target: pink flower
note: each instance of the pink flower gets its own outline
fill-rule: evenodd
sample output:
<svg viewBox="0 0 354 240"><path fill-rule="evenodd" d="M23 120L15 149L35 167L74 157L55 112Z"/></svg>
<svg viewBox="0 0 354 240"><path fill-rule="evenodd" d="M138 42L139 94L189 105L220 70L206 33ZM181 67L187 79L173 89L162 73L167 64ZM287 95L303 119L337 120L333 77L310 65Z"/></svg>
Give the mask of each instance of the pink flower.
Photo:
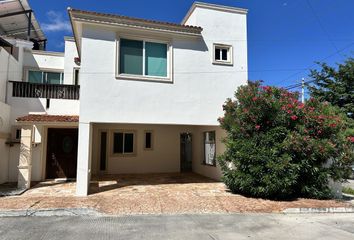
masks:
<svg viewBox="0 0 354 240"><path fill-rule="evenodd" d="M259 98L256 97L253 97L252 100L255 101Z"/></svg>
<svg viewBox="0 0 354 240"><path fill-rule="evenodd" d="M270 92L271 91L271 87L269 86L264 86L261 88L265 91Z"/></svg>
<svg viewBox="0 0 354 240"><path fill-rule="evenodd" d="M300 103L297 108L299 109L303 109L304 108L304 104L302 103Z"/></svg>
<svg viewBox="0 0 354 240"><path fill-rule="evenodd" d="M348 139L350 142L354 143L354 136L349 136Z"/></svg>
<svg viewBox="0 0 354 240"><path fill-rule="evenodd" d="M335 128L337 125L334 123L333 123L329 125L331 128Z"/></svg>
<svg viewBox="0 0 354 240"><path fill-rule="evenodd" d="M294 121L298 119L299 118L295 115L292 115L290 118Z"/></svg>
<svg viewBox="0 0 354 240"><path fill-rule="evenodd" d="M258 131L260 129L260 125L256 125L255 127Z"/></svg>

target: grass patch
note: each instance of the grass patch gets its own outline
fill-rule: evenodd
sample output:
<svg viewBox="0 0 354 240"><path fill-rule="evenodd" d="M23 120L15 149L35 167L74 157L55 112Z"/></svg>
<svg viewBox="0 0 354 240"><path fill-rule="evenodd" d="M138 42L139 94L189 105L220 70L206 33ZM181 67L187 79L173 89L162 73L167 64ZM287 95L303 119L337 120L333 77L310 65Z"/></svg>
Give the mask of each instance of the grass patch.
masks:
<svg viewBox="0 0 354 240"><path fill-rule="evenodd" d="M342 192L348 194L354 195L354 189L347 187L343 187Z"/></svg>

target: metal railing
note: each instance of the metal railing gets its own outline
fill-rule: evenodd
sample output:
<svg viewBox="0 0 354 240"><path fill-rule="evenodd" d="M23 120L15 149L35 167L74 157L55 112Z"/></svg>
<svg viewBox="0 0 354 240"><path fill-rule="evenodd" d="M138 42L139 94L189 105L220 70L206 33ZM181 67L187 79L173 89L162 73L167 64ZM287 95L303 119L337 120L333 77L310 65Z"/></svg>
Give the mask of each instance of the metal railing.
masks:
<svg viewBox="0 0 354 240"><path fill-rule="evenodd" d="M58 99L66 99L79 100L80 85L55 84L51 84L35 83L15 81L9 81L13 84L12 93L12 97L35 98Z"/></svg>

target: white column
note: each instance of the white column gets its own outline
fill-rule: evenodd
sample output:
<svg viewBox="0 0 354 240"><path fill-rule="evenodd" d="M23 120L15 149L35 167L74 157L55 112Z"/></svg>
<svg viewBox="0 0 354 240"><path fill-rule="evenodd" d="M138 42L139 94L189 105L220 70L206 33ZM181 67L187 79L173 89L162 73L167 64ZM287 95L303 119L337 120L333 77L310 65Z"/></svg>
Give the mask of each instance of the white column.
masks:
<svg viewBox="0 0 354 240"><path fill-rule="evenodd" d="M24 80L23 77L23 65L24 53L24 49L23 45L19 45L18 48L18 72L17 76L14 77L16 77L16 81L23 80Z"/></svg>
<svg viewBox="0 0 354 240"><path fill-rule="evenodd" d="M88 123L79 123L79 128L78 151L77 173L76 186L76 196L87 196L88 192L91 175L91 155L92 149L91 151L92 131L92 125Z"/></svg>
<svg viewBox="0 0 354 240"><path fill-rule="evenodd" d="M23 126L21 130L20 152L18 170L19 170L18 177L18 188L23 189L29 189L30 187L31 180L32 158L32 138L33 126Z"/></svg>

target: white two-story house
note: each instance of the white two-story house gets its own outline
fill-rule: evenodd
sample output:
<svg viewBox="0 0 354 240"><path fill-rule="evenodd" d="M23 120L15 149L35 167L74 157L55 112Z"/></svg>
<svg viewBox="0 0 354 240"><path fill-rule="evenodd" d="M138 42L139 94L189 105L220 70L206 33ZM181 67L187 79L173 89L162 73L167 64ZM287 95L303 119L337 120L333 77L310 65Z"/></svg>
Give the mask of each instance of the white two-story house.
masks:
<svg viewBox="0 0 354 240"><path fill-rule="evenodd" d="M191 171L215 179L220 179L222 173L215 157L224 151L222 139L225 135L217 120L223 113L222 106L226 99L232 97L237 87L247 83L247 33L246 20L247 10L233 7L202 3L194 3L180 24L154 21L129 17L72 9L68 9L74 37L65 39L65 54L36 51L25 53L22 80L8 85L8 104L12 107L10 122L17 129L21 129L20 142L17 147L18 154L17 169L12 167L11 179L18 177L19 185L29 187L31 181L52 178L76 178L77 195L84 196L88 194L90 180L93 175L131 173L161 173Z"/></svg>

